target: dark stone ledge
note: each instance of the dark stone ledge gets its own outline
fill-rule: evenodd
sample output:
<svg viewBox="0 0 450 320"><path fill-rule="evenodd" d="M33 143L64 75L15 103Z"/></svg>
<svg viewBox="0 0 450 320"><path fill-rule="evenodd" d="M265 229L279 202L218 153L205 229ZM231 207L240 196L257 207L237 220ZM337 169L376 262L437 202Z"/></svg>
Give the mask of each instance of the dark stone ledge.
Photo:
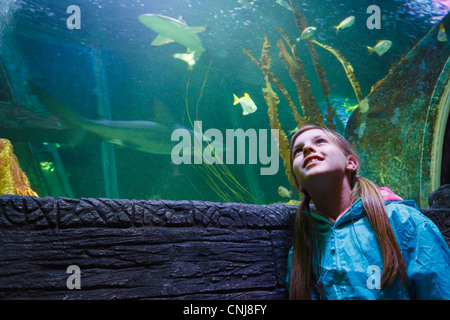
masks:
<svg viewBox="0 0 450 320"><path fill-rule="evenodd" d="M2 195L0 199L0 298L15 299L27 298L58 299L285 299L284 276L286 272L286 257L290 244L290 220L296 210L296 206L276 205L265 206L193 201L148 201L113 199L97 199L41 198L22 196ZM77 265L80 269L81 289L68 290L66 282L71 275L66 272L69 265Z"/></svg>
<svg viewBox="0 0 450 320"><path fill-rule="evenodd" d="M297 206L277 205L252 205L233 203L217 203L197 201L153 201L85 198L79 199L2 195L0 199L0 298L7 299L255 299L285 299L287 294L284 284L287 254L292 242L291 226ZM450 210L447 203L450 186L444 186L430 196L430 209L421 210L436 223L450 244ZM67 273L67 268L73 264L80 268L81 289L68 289L67 282L72 273Z"/></svg>

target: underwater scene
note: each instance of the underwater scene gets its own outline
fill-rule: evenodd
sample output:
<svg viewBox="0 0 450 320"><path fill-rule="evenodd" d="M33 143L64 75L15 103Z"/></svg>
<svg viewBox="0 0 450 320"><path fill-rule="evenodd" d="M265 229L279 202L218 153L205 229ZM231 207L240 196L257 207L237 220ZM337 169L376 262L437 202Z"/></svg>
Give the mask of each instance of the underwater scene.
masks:
<svg viewBox="0 0 450 320"><path fill-rule="evenodd" d="M11 142L21 168L29 179L30 187L40 197L97 197L154 200L195 200L262 204L283 203L299 199L299 194L289 183L288 140L298 127L310 122L329 127L349 138L361 154L368 176L380 186L387 186L404 198L412 198L423 204L434 187L450 182L446 169L449 160L447 123L449 106L449 22L450 0L386 0L380 1L288 0L0 0L0 7L0 137ZM420 118L426 119L415 127L410 125ZM387 141L394 141L395 154Z"/></svg>

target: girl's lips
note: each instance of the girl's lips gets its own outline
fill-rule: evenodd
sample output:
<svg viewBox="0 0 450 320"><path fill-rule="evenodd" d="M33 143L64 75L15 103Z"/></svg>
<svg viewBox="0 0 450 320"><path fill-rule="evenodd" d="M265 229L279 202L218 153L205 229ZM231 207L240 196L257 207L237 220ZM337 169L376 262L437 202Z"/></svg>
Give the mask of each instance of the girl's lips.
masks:
<svg viewBox="0 0 450 320"><path fill-rule="evenodd" d="M315 161L307 163L308 164L304 167L306 168L316 164L320 162L320 160L316 160L318 161Z"/></svg>
<svg viewBox="0 0 450 320"><path fill-rule="evenodd" d="M307 166L315 164L323 160L324 159L318 156L309 156L311 157L307 157L304 161L304 163L303 167L306 168ZM314 160L316 161L313 161Z"/></svg>

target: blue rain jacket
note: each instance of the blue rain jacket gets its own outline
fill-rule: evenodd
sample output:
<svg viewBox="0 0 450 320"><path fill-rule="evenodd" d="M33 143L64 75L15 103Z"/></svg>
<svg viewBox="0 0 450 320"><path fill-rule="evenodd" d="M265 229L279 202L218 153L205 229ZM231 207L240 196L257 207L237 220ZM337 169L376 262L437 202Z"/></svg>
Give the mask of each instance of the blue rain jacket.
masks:
<svg viewBox="0 0 450 320"><path fill-rule="evenodd" d="M318 228L319 238L322 244L320 266L314 269L315 278L319 280L323 299L450 299L450 250L437 226L427 217L420 212L413 201L386 202L387 213L405 262L408 282L407 289L401 285L399 277L385 290L379 289L383 268L382 257L378 242L362 205L361 198L352 205L351 213L350 209L337 219L334 225L327 218L315 213L311 213L316 222ZM293 248L290 249L288 260L288 268L286 283L288 290L290 285L290 276Z"/></svg>

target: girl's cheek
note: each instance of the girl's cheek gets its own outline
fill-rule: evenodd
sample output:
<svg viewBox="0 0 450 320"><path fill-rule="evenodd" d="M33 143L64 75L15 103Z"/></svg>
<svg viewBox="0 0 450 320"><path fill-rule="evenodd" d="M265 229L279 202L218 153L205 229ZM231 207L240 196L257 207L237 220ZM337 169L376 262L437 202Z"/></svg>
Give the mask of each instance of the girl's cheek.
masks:
<svg viewBox="0 0 450 320"><path fill-rule="evenodd" d="M298 180L302 178L301 167L301 161L295 161L294 159L293 168L293 172L295 176L297 179Z"/></svg>
<svg viewBox="0 0 450 320"><path fill-rule="evenodd" d="M296 156L298 157L294 158L293 163L294 170L296 167L297 169L300 168L301 164L301 161L300 156Z"/></svg>

